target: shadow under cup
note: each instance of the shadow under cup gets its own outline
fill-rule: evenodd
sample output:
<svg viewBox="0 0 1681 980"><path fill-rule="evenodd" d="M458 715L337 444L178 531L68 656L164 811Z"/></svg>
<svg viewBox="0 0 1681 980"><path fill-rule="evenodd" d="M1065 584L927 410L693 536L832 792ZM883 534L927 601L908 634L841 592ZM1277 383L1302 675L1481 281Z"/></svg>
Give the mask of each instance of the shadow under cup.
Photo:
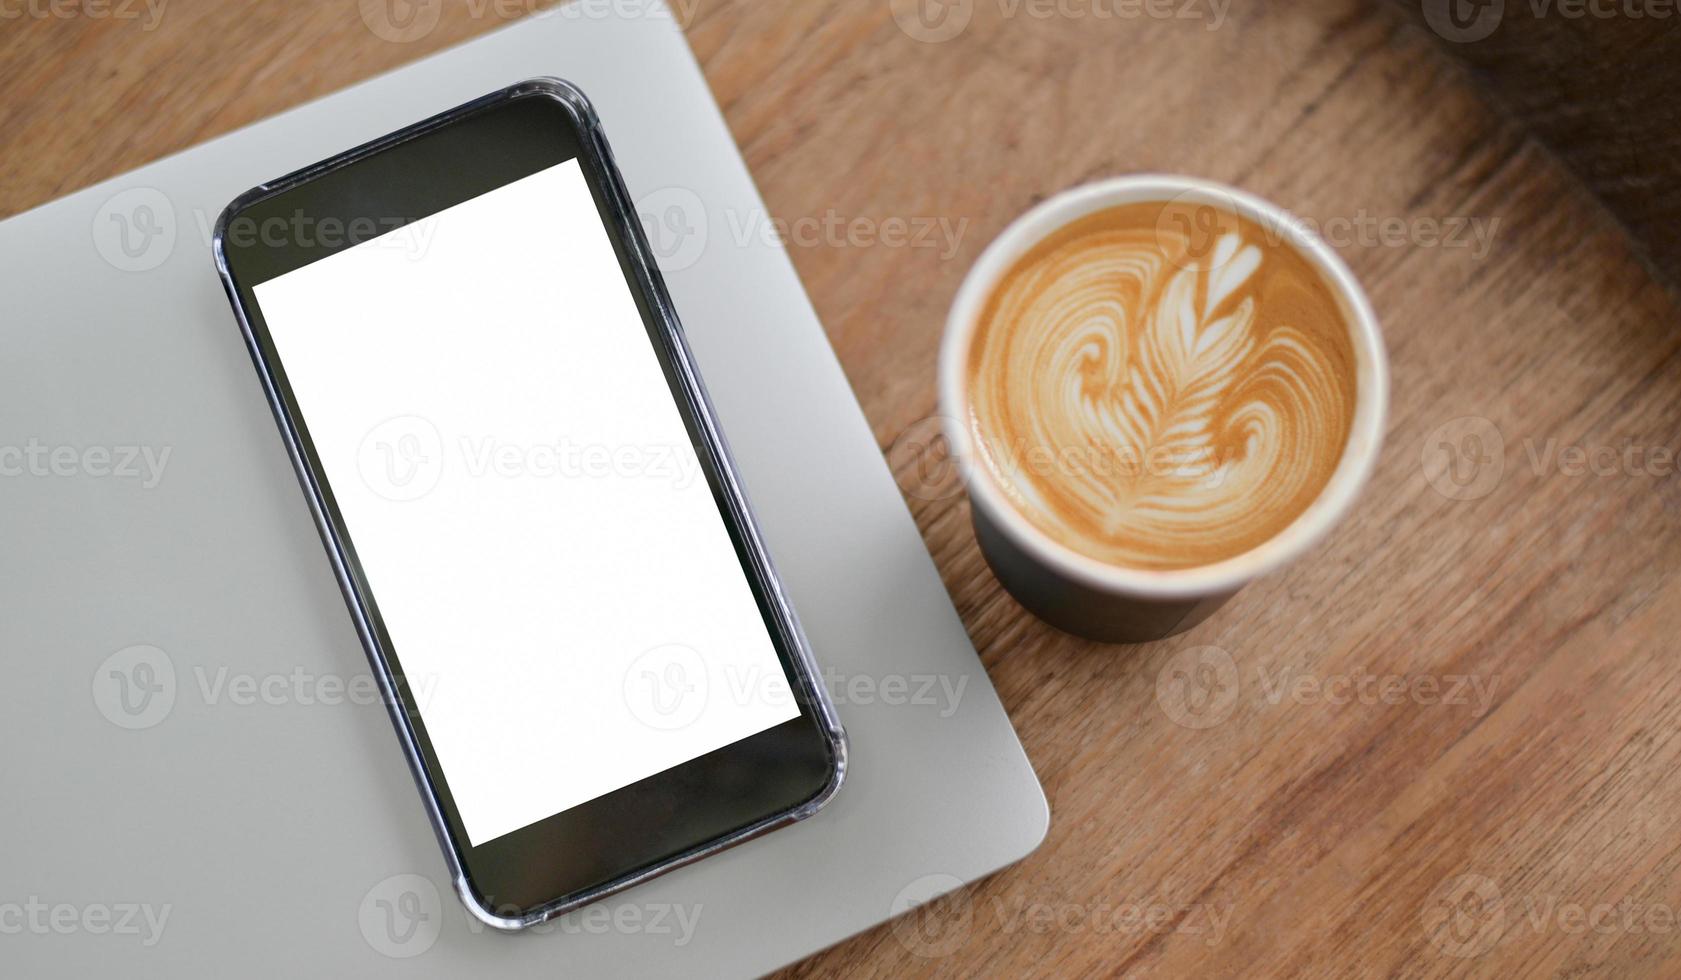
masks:
<svg viewBox="0 0 1681 980"><path fill-rule="evenodd" d="M950 313L940 359L940 401L945 433L969 491L974 527L982 553L1001 583L1028 610L1058 629L1101 642L1140 643L1164 638L1198 625L1252 579L1285 566L1317 544L1347 511L1373 469L1384 426L1389 392L1386 356L1376 319L1362 290L1336 254L1286 211L1236 189L1191 178L1142 174L1112 179L1063 192L1018 218L985 251L962 283ZM969 366L973 336L994 290L1027 253L1061 229L1089 215L1124 205L1156 202L1212 208L1288 234L1288 245L1312 266L1335 299L1349 334L1355 362L1355 406L1343 452L1325 485L1309 505L1279 532L1242 554L1196 567L1153 570L1110 564L1072 549L1038 528L1012 504L981 459L970 427Z"/></svg>

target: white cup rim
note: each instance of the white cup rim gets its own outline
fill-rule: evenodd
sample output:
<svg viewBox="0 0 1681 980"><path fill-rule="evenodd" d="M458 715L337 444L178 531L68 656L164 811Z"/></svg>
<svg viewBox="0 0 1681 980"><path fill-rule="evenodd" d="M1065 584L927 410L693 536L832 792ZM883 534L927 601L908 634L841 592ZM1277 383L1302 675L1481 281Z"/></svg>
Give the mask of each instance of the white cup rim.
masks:
<svg viewBox="0 0 1681 980"><path fill-rule="evenodd" d="M1340 257L1300 220L1283 209L1242 190L1211 181L1169 174L1137 174L1101 180L1059 193L1018 217L990 244L964 278L949 313L939 360L939 396L943 427L971 498L1010 539L1045 565L1072 580L1101 591L1140 598L1171 600L1224 594L1293 561L1320 542L1346 513L1373 472L1386 422L1389 393L1387 357L1377 319L1363 290ZM974 330L995 285L1027 251L1059 229L1084 216L1124 204L1174 200L1205 203L1239 214L1264 228L1285 231L1289 242L1331 287L1349 325L1356 361L1356 408L1342 457L1319 496L1283 530L1246 552L1218 562L1190 568L1155 570L1124 567L1097 560L1057 541L1031 523L1008 500L974 450L968 426L967 366Z"/></svg>

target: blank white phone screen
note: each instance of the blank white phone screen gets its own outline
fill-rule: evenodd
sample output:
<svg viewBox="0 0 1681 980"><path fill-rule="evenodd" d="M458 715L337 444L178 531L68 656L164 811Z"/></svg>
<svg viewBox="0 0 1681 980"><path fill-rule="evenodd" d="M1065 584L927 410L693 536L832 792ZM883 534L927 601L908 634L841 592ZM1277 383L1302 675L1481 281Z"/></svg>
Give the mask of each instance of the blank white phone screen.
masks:
<svg viewBox="0 0 1681 980"><path fill-rule="evenodd" d="M253 290L471 843L480 844L798 717L790 686L580 167L570 160L257 285Z"/></svg>

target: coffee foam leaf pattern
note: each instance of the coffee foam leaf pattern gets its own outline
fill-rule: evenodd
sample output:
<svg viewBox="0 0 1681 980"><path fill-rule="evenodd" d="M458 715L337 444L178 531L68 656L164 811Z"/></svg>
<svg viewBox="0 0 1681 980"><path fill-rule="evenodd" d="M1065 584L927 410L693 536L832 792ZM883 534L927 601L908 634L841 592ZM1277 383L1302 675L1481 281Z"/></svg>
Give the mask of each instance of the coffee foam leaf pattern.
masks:
<svg viewBox="0 0 1681 980"><path fill-rule="evenodd" d="M1056 540L1103 562L1147 569L1191 567L1235 556L1274 536L1311 503L1333 473L1347 439L1354 403L1352 346L1330 294L1305 261L1282 245L1265 243L1258 227L1235 225L1196 256L1187 237L1160 220L1157 207L1131 206L1080 221L1026 255L1000 284L979 325L970 359L970 427L988 472L1022 514Z"/></svg>

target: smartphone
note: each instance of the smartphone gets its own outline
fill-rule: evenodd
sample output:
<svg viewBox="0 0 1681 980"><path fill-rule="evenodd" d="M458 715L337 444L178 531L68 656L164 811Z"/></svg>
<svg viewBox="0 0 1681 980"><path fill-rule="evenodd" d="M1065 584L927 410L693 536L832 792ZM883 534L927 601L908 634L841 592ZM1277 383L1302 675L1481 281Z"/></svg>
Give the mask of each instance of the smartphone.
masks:
<svg viewBox="0 0 1681 980"><path fill-rule="evenodd" d="M520 83L243 194L219 218L212 245L218 269L463 903L493 928L518 930L814 813L836 794L845 772L845 736L762 540L670 300L593 108L577 87L553 78Z"/></svg>

